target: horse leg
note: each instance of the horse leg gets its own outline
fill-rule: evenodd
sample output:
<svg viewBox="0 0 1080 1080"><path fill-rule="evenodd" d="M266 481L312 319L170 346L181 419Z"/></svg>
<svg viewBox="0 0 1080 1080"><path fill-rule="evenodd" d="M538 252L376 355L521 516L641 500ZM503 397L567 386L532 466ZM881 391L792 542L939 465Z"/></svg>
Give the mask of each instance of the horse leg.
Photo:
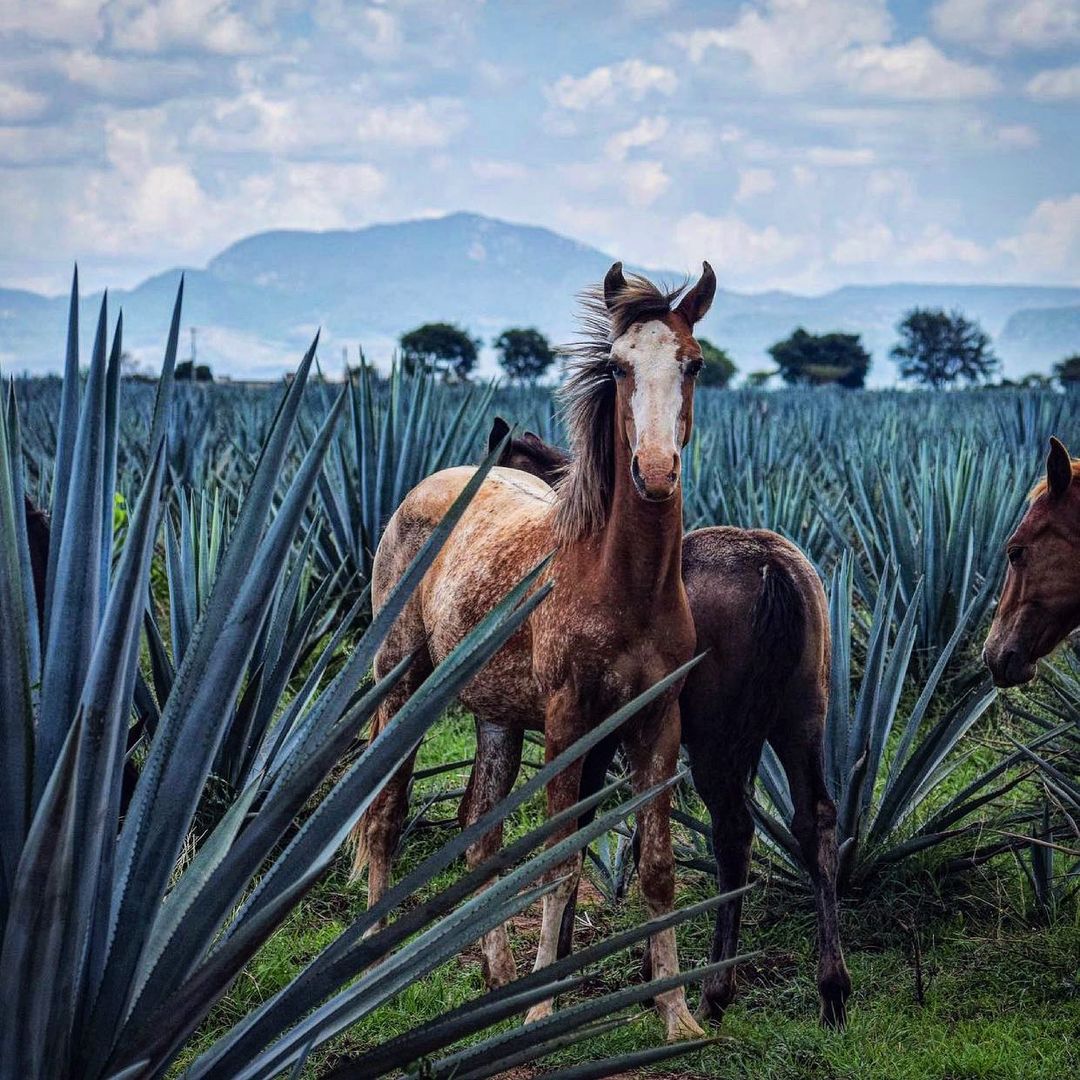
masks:
<svg viewBox="0 0 1080 1080"><path fill-rule="evenodd" d="M477 721L477 750L469 785L468 805L463 807L466 817L463 825L468 826L481 818L509 793L520 768L524 730L482 721ZM517 974L505 927L501 925L482 936L482 963L484 978L490 989L512 982ZM503 827L501 822L467 849L467 866L472 869L497 852L502 845Z"/></svg>
<svg viewBox="0 0 1080 1080"><path fill-rule="evenodd" d="M594 747L585 757L580 785L579 799L585 799L602 789L609 769L618 745L617 737L612 737ZM564 910L559 936L557 955L560 960L572 953L572 939L576 916L578 891L576 887ZM578 828L584 828L594 819L596 812L595 807L578 818Z"/></svg>
<svg viewBox="0 0 1080 1080"><path fill-rule="evenodd" d="M719 892L724 893L743 887L748 879L753 833L753 821L749 805L744 771L720 760L718 755L712 756L703 748L696 754L691 746L691 766L696 787L710 813ZM742 896L718 908L709 962L728 960L737 955L742 909ZM698 1016L720 1022L726 1008L734 1000L736 989L736 972L733 966L706 977L703 987L702 1001Z"/></svg>
<svg viewBox="0 0 1080 1080"><path fill-rule="evenodd" d="M557 957L564 914L571 899L575 895L581 870L582 858L580 851L545 873L544 882L557 881L555 887L543 897L540 939L533 971L537 971L554 962ZM576 741L584 729L580 704L569 691L558 691L549 700L545 722L545 760L551 761ZM579 798L583 764L579 758L553 778L547 787L547 814L551 817L571 807ZM553 1001L549 999L532 1006L526 1014L525 1023L543 1019L552 1013ZM547 846L551 846L573 833L576 824L571 822L549 838Z"/></svg>
<svg viewBox="0 0 1080 1080"><path fill-rule="evenodd" d="M408 809L408 790L412 775L416 753L415 749L386 783L353 830L354 856L352 879L357 880L366 865L368 870L367 906L371 909L382 897L391 885L391 862L403 830ZM427 654L420 653L377 709L371 733L372 740L382 731L432 670ZM376 658L375 671L377 679L396 664L397 650L393 650L384 655L381 651Z"/></svg>
<svg viewBox="0 0 1080 1080"><path fill-rule="evenodd" d="M659 794L639 811L640 857L639 865L641 886L650 917L655 918L673 909L675 871L670 826L671 788ZM654 714L637 723L624 740L631 767L633 789L639 793L674 776L678 761L680 723L677 699L671 699L658 717ZM680 987L658 995L655 1003L665 1024L668 1041L700 1036L704 1033L687 1008L684 988ZM679 969L675 931L670 928L653 935L650 940L651 972L658 979L677 974Z"/></svg>
<svg viewBox="0 0 1080 1080"><path fill-rule="evenodd" d="M843 956L839 928L837 894L836 808L827 788L824 775L822 742L825 708L823 694L816 694L821 699L812 710L805 710L792 721L781 721L770 738L787 775L794 813L791 829L802 850L805 864L809 870L815 895L818 939L818 984L821 1006L820 1017L822 1025L841 1029L846 1023L846 1001L851 991L851 981Z"/></svg>

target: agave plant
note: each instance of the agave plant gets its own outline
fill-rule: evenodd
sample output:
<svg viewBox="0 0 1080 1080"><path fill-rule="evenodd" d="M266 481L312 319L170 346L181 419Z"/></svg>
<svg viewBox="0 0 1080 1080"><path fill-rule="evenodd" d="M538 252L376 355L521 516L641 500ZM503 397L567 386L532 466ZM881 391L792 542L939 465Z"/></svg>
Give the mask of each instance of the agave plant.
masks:
<svg viewBox="0 0 1080 1080"><path fill-rule="evenodd" d="M1003 564L999 554L1016 521L1029 480L1026 469L1016 468L1004 454L988 452L985 445L964 439L920 443L917 453L908 459L847 453L841 472L847 491L845 506L850 529L824 502L819 506L838 546L844 546L851 531L863 557L853 565L855 584L864 603L871 607L891 567L899 592L901 614L913 607L920 665L928 669L962 623L973 634L997 592Z"/></svg>
<svg viewBox="0 0 1080 1080"><path fill-rule="evenodd" d="M836 802L841 888L865 884L885 867L950 839L973 833L978 827L971 815L1020 781L1015 775L994 786L1017 760L1015 755L981 772L958 793L935 804L935 792L965 756L957 750L961 740L995 700L996 692L986 675L965 690L956 687L947 708L937 698L948 665L975 607L964 610L905 717L900 708L916 638L919 586L899 621L900 579L894 570L886 570L871 614L859 686L852 697L854 614L852 608L854 558L846 552L831 577L829 602L832 640L832 672L825 744L826 779ZM766 746L758 776L766 797L756 810L759 828L789 868L805 873L800 849L790 830L792 811L786 779L774 753Z"/></svg>
<svg viewBox="0 0 1080 1080"><path fill-rule="evenodd" d="M242 789L265 764L273 745L282 745L302 708L306 706L325 672L341 652L360 610L358 602L342 615L344 570L315 582L312 551L319 534L318 522L312 522L288 569L277 582L267 616L256 636L243 681L244 688L220 745L212 771L230 795ZM171 649L167 646L152 616L146 624L158 700L166 701L200 618L210 603L219 569L231 539L235 519L228 500L218 487L213 494L178 492L179 514L166 516L165 559ZM281 722L275 723L280 703L320 644L320 654L302 686L294 693Z"/></svg>
<svg viewBox="0 0 1080 1080"><path fill-rule="evenodd" d="M436 470L466 461L487 418L494 385L479 390L471 385L456 391L460 399L455 403L448 387L438 382L433 371L423 369L410 373L396 365L384 387L368 364L362 362L349 384L349 424L335 442L326 473L319 485L320 500L329 525L327 560L332 570L347 558L366 581L370 575L371 561L386 522L405 494L423 478Z"/></svg>
<svg viewBox="0 0 1080 1080"><path fill-rule="evenodd" d="M230 726L264 628L276 626L275 602L287 608L298 556L312 539L300 536L346 397L340 396L282 486L315 347L308 351L284 396L153 725L127 810L121 814L123 770L165 474L167 422L180 314L178 294L149 431L150 461L116 564L112 566L112 483L119 335L107 360L104 302L85 391L78 392L77 298L72 307L54 480L45 619L38 626L22 506L24 476L18 405L12 393L0 415L0 749L6 779L0 791L0 989L9 1005L0 1016L0 1075L30 1078L162 1077L239 972L323 872L352 825L449 701L545 598L540 566L524 579L477 625L359 757L311 804L314 795L401 673L401 668L358 694L376 648L490 466L480 468L333 678L305 687L266 735L238 793L190 858L182 857L191 825ZM484 831L671 684L666 679L538 772L518 793L430 858L352 925L281 992L232 1028L187 1066L189 1077L263 1077L301 1066L308 1053L545 892L531 882L655 795L654 788L599 816L589 827L518 865L542 840L599 804L609 790L557 817L378 930L378 922L428 885ZM520 981L422 1029L415 1040L377 1047L379 1071L392 1070L450 1046L534 1002L575 988L575 970L656 930L707 910L709 904L670 915ZM589 1032L608 1013L704 973L705 969L570 1008L513 1036L493 1036L485 1064L530 1058ZM475 897L476 889L505 871L505 877Z"/></svg>

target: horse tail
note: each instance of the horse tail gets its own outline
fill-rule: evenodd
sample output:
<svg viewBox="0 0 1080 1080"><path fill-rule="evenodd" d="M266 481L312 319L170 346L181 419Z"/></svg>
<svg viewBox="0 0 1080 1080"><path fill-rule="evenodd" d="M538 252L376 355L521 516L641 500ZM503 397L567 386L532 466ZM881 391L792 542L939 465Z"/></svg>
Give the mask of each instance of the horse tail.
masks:
<svg viewBox="0 0 1080 1080"><path fill-rule="evenodd" d="M369 807L359 818L349 833L348 844L352 854L352 866L349 878L350 882L355 882L360 878L369 861L368 827L371 820L373 806ZM392 718L383 708L379 708L372 719L368 742L370 746Z"/></svg>
<svg viewBox="0 0 1080 1080"><path fill-rule="evenodd" d="M737 759L749 782L756 769L762 746L776 723L786 691L803 658L807 641L806 602L792 571L782 560L771 556L761 568L761 589L751 609L751 657L738 702L731 730L738 743Z"/></svg>

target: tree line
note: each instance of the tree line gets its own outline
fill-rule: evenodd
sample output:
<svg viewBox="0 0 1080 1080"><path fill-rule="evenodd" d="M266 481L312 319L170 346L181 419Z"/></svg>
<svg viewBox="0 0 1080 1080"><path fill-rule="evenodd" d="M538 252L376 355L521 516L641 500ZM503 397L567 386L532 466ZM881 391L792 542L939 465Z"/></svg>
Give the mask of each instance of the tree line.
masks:
<svg viewBox="0 0 1080 1080"><path fill-rule="evenodd" d="M897 326L897 341L888 354L896 363L902 381L937 389L960 384L972 386L989 383L1001 368L988 333L960 311L916 307L907 312ZM751 372L745 377L747 386L763 385L775 375L789 385L836 385L847 389L863 388L872 361L858 334L840 332L812 333L800 327L767 350L777 369ZM440 372L448 379L467 380L477 362L482 341L453 323L427 323L400 336L400 359L406 370L428 369ZM492 342L501 370L511 382L533 384L545 378L557 356L548 339L536 328L507 328ZM738 372L728 352L705 339L699 339L705 363L699 380L705 385L726 387ZM1080 385L1080 354L1061 360L1053 374L1062 384ZM994 385L1040 385L1050 381L1048 376L1027 376L1020 384L1004 380Z"/></svg>
<svg viewBox="0 0 1080 1080"><path fill-rule="evenodd" d="M978 324L959 311L916 307L907 312L897 326L898 339L888 355L895 361L902 381L940 390L958 384L973 386L988 384L1001 368L989 335ZM834 385L849 389L863 388L872 361L858 334L841 332L811 333L801 327L766 350L776 365L774 370L750 371L745 377L746 386L762 386L776 375L787 385L819 386ZM418 326L399 337L400 361L406 371L433 370L452 382L467 380L475 368L483 342L456 324L435 321ZM546 336L534 327L504 329L492 342L500 368L509 381L533 386L548 374L558 355ZM738 371L728 352L706 339L698 338L705 362L698 383L719 388L730 386ZM991 385L1003 387L1045 386L1056 379L1062 386L1080 388L1080 352L1055 363L1052 375L1029 374L1016 383L1005 378ZM175 376L178 380L213 381L210 367L187 360L177 364Z"/></svg>

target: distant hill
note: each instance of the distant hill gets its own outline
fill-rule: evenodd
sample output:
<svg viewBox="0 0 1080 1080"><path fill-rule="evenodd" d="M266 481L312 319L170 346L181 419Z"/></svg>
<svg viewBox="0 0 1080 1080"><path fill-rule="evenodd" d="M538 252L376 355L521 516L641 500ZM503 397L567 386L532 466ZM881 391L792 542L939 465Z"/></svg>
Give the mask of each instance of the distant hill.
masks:
<svg viewBox="0 0 1080 1080"><path fill-rule="evenodd" d="M354 360L359 343L375 361L387 360L400 333L426 320L458 321L488 341L509 325L536 325L558 342L573 337L573 294L602 277L613 256L542 228L513 224L459 212L440 218L330 232L272 231L251 236L226 248L202 269L186 269L183 353L188 349L186 327L198 327L198 356L220 373L257 377L290 370L318 327L323 327L321 359L329 373L340 371L343 346ZM1008 375L1048 369L1062 356L1080 349L1080 288L1060 287L896 284L879 286L848 286L814 298L776 291L751 295L722 290L700 333L728 349L743 372L770 366L765 348L800 325L812 331L841 330L859 332L874 355L873 383L892 383L895 369L887 357L898 318L912 305L960 307L993 334ZM7 371L59 371L63 349L67 299L0 288L0 361ZM110 292L111 307L124 306L126 346L143 362L158 365L179 272L177 268L150 278L132 290ZM84 338L89 334L99 297L87 297L82 306Z"/></svg>

